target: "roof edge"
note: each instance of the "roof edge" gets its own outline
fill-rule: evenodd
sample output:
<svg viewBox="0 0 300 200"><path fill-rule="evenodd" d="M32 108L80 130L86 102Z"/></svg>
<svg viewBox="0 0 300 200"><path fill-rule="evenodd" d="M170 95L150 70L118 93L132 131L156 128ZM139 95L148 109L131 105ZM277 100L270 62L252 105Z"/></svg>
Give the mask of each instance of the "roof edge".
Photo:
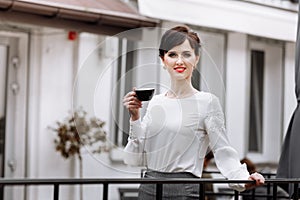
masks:
<svg viewBox="0 0 300 200"><path fill-rule="evenodd" d="M0 1L0 11L13 12L19 12L26 13L55 18L59 18L77 21L89 22L94 23L103 23L107 24L110 23L117 26L124 26L129 28L146 27L154 27L158 24L158 20L151 19L146 17L142 15L135 15L131 13L118 12L101 9L92 9L81 8L78 6L70 6L64 7L60 5L52 3L45 4L45 2L41 3L34 0L29 1L25 0L6 0L4 1Z"/></svg>

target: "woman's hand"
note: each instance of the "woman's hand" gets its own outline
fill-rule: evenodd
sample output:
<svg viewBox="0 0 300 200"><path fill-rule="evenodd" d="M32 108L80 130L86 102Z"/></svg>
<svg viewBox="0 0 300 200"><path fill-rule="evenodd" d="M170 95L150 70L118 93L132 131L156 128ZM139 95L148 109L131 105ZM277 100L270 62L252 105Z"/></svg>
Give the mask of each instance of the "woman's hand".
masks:
<svg viewBox="0 0 300 200"><path fill-rule="evenodd" d="M134 121L139 119L140 118L140 114L139 110L142 106L142 102L141 101L137 99L135 91L134 91L136 89L132 89L134 90L126 94L123 99L123 104L128 110L131 116L131 120Z"/></svg>
<svg viewBox="0 0 300 200"><path fill-rule="evenodd" d="M265 181L265 178L260 174L256 172L254 173L252 173L249 177L248 179L251 180L255 180L255 183L250 183L245 185L245 186L247 190L250 189L263 185Z"/></svg>

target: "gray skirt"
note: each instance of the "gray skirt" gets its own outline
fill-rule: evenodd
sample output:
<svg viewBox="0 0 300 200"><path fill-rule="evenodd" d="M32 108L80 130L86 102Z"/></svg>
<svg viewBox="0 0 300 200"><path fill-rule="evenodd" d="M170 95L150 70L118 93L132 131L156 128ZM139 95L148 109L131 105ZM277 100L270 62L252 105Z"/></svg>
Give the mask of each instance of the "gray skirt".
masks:
<svg viewBox="0 0 300 200"><path fill-rule="evenodd" d="M163 199L166 200L190 200L199 199L199 184L163 184ZM200 179L191 173L187 172L178 172L172 173L168 172L148 171L144 174L144 178L196 178ZM156 185L154 184L141 184L139 190L138 199L141 200L155 200L156 198Z"/></svg>

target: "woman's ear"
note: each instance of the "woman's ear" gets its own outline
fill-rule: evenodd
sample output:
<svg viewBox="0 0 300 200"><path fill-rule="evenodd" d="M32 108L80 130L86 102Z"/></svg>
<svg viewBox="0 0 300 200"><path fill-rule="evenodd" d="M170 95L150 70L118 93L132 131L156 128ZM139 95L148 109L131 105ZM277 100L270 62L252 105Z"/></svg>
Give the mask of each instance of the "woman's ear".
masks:
<svg viewBox="0 0 300 200"><path fill-rule="evenodd" d="M163 65L165 64L164 57L160 57L161 60Z"/></svg>
<svg viewBox="0 0 300 200"><path fill-rule="evenodd" d="M200 55L198 56L196 56L196 60L195 67L197 65L200 59Z"/></svg>
<svg viewBox="0 0 300 200"><path fill-rule="evenodd" d="M164 57L160 56L161 61L164 63Z"/></svg>

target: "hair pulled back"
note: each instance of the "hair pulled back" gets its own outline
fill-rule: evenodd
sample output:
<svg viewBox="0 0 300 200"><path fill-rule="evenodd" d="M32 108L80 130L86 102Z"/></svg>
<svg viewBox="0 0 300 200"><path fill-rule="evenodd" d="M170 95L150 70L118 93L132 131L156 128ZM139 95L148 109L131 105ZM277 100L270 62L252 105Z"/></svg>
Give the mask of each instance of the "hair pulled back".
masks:
<svg viewBox="0 0 300 200"><path fill-rule="evenodd" d="M197 34L188 27L186 26L177 26L173 28L168 30L164 33L164 34L161 39L159 50L159 55L162 59L166 53L172 48L181 44L185 41L188 40L191 46L195 53L195 55L199 56L199 51L201 46L200 44L200 40Z"/></svg>

